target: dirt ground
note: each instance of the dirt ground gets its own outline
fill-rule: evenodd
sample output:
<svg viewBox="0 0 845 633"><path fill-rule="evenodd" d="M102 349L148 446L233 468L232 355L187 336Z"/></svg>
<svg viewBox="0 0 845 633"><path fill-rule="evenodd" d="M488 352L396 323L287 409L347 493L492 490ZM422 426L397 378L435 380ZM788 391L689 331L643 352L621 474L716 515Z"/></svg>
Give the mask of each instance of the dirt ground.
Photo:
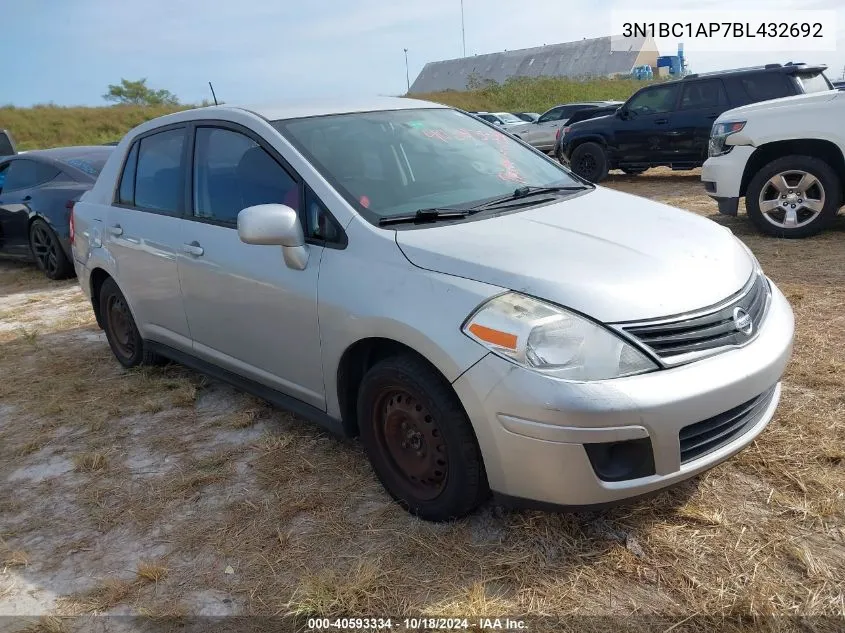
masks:
<svg viewBox="0 0 845 633"><path fill-rule="evenodd" d="M590 514L553 514L486 507L467 519L439 526L415 520L391 502L375 478L358 443L339 441L286 413L179 366L124 371L114 359L75 280L50 283L29 266L0 262L0 614L28 617L0 620L0 630L60 631L71 624L52 616L88 614L138 614L151 617L201 615L415 615L470 616L665 615L681 618L703 614L740 616L845 614L845 215L828 232L811 240L785 241L758 236L746 217L722 218L701 189L698 174L653 170L637 177L611 176L608 186L692 210L730 227L748 244L793 304L798 336L776 419L755 443L735 458L696 479L645 502ZM677 630L706 630L693 617Z"/></svg>

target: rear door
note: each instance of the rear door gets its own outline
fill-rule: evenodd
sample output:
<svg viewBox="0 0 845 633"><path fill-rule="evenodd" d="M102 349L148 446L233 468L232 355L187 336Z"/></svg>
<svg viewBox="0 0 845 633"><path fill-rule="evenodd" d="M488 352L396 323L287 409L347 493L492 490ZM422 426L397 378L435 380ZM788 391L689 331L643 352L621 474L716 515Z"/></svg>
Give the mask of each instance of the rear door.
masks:
<svg viewBox="0 0 845 633"><path fill-rule="evenodd" d="M642 90L633 96L625 106L628 115L626 119L619 118L615 122L615 133L618 152L618 160L622 163L670 163L673 155L671 130L680 89L678 83L671 84L653 86Z"/></svg>
<svg viewBox="0 0 845 633"><path fill-rule="evenodd" d="M720 79L711 79L707 80L683 82L679 107L673 115L672 128L668 133L671 138L671 147L674 161L683 162L702 162L706 160L710 133L714 120L723 112L729 108L725 87Z"/></svg>
<svg viewBox="0 0 845 633"><path fill-rule="evenodd" d="M29 221L31 205L36 194L38 186L50 181L61 172L52 166L33 159L13 158L0 167L0 250L9 255L28 258L31 254L29 243Z"/></svg>
<svg viewBox="0 0 845 633"><path fill-rule="evenodd" d="M181 296L177 263L182 245L183 216L186 205L187 126L177 125L158 129L135 140L127 155L113 205L109 208L104 229L104 243L115 260L118 284L129 302L134 318L143 337L186 351L191 349L190 334Z"/></svg>
<svg viewBox="0 0 845 633"><path fill-rule="evenodd" d="M284 160L256 134L235 124L197 122L193 137L192 201L182 240L191 252L181 253L180 281L196 356L324 410L325 402L317 311L317 281L323 246L309 243L309 258L305 270L294 270L285 265L281 247L244 244L240 241L237 228L238 213L246 207L268 203L282 203L302 213L306 197L305 185Z"/></svg>
<svg viewBox="0 0 845 633"><path fill-rule="evenodd" d="M794 95L798 92L795 86L791 84L789 78L781 72L758 72L740 76L735 79L740 91L740 96L743 104L759 102Z"/></svg>

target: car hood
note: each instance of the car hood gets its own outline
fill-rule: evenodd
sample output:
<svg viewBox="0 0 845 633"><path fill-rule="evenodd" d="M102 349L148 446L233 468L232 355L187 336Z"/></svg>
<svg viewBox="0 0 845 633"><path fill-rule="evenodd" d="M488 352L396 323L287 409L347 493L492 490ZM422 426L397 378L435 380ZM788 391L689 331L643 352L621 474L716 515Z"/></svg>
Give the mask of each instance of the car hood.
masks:
<svg viewBox="0 0 845 633"><path fill-rule="evenodd" d="M785 97L759 102L738 107L727 111L718 117L717 121L721 122L734 119L758 112L779 112L785 109L802 108L812 104L824 103L838 98L842 100L842 92L835 90L826 91Z"/></svg>
<svg viewBox="0 0 845 633"><path fill-rule="evenodd" d="M553 204L485 219L419 229L399 230L396 234L397 245L412 263L425 269L466 278L539 297L609 323L671 316L710 306L739 291L751 276L755 264L749 252L727 229L706 218L646 199L598 187Z"/></svg>
<svg viewBox="0 0 845 633"><path fill-rule="evenodd" d="M616 117L615 113L606 114L573 123L569 126L571 132L579 131L585 129L600 127L608 127Z"/></svg>

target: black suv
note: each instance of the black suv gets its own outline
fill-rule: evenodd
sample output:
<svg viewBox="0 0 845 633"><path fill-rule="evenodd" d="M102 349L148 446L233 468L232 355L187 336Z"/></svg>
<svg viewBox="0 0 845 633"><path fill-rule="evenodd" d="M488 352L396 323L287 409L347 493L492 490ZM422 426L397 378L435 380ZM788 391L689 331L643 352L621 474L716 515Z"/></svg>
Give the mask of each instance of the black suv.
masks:
<svg viewBox="0 0 845 633"><path fill-rule="evenodd" d="M800 94L833 89L824 73L825 67L790 63L784 65L774 64L758 67L689 75L679 80L649 85L636 92L612 115L589 119L569 126L559 140L558 157L579 175L595 183L604 179L610 169L620 169L630 174L640 173L651 167L666 166L679 170L699 168L707 158L709 138L713 122L722 112L746 104Z"/></svg>

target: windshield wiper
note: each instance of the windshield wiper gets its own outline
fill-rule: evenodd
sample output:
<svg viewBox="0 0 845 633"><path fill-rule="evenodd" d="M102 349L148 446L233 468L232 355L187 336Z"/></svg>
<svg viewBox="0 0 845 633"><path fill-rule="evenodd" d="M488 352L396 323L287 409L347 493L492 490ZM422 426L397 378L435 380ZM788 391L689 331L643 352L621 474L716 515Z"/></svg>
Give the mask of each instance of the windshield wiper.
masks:
<svg viewBox="0 0 845 633"><path fill-rule="evenodd" d="M581 184L576 186L525 186L515 189L513 193L488 200L481 204L470 208L474 211L488 209L503 204L521 200L530 197L547 194L570 191L580 191L590 188Z"/></svg>
<svg viewBox="0 0 845 633"><path fill-rule="evenodd" d="M436 222L441 220L458 219L467 217L472 211L467 209L445 208L428 208L418 210L414 213L398 215L380 218L378 222L379 226L412 222L415 223L423 223Z"/></svg>

